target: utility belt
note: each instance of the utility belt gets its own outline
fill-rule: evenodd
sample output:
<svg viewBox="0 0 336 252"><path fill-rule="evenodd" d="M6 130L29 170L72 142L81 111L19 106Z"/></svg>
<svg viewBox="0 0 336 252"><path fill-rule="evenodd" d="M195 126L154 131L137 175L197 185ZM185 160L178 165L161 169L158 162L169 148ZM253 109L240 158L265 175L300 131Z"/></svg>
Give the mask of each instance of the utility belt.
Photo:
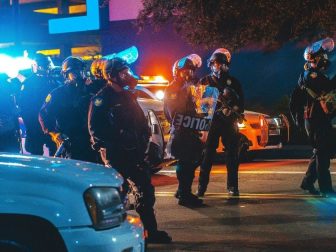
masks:
<svg viewBox="0 0 336 252"><path fill-rule="evenodd" d="M310 96L315 100L319 101L320 105L322 109L325 114L330 115L336 112L336 90L333 90L325 94L319 95L311 89L305 86L303 87ZM305 112L304 114L306 119L311 117L313 106L310 107L308 106L305 107Z"/></svg>

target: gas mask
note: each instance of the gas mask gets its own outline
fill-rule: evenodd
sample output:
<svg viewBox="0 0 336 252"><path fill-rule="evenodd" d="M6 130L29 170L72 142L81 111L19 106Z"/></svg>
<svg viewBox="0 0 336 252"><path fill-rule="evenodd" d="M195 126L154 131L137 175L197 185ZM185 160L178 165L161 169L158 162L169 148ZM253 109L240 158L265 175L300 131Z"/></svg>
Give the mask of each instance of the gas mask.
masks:
<svg viewBox="0 0 336 252"><path fill-rule="evenodd" d="M85 76L84 71L73 72L69 71L71 72L66 73L66 83L68 84L72 84L77 86L80 85L85 84Z"/></svg>
<svg viewBox="0 0 336 252"><path fill-rule="evenodd" d="M220 78L224 73L228 72L229 68L226 64L220 64L216 62L213 62L210 67L211 67L212 74L217 78Z"/></svg>
<svg viewBox="0 0 336 252"><path fill-rule="evenodd" d="M318 69L323 70L327 70L330 65L330 62L328 58L327 54L323 54L321 55L316 57L316 65Z"/></svg>
<svg viewBox="0 0 336 252"><path fill-rule="evenodd" d="M117 82L119 86L123 88L123 87L127 86L131 89L134 89L138 82L138 79L129 68L125 68L125 69L118 73L117 78Z"/></svg>

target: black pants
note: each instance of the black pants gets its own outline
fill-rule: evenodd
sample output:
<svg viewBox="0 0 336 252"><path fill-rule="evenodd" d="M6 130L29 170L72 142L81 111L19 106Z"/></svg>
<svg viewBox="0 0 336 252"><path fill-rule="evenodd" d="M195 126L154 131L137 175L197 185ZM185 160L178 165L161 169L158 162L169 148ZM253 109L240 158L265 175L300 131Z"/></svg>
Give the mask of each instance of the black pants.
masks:
<svg viewBox="0 0 336 252"><path fill-rule="evenodd" d="M46 146L49 150L49 156L53 156L56 150L56 145L51 139L49 136L43 134L43 132L33 132L33 133L27 130L27 134L25 142L25 149L29 152L34 155L43 155L43 145L45 144Z"/></svg>
<svg viewBox="0 0 336 252"><path fill-rule="evenodd" d="M178 192L181 198L182 198L191 194L191 190L193 181L195 176L195 171L198 166L199 166L199 162L184 160L179 159L177 163L176 172L177 178L179 183L178 188Z"/></svg>
<svg viewBox="0 0 336 252"><path fill-rule="evenodd" d="M227 173L227 188L231 190L238 190L238 179L239 157L239 135L238 128L235 121L231 120L232 121L214 121L211 126L208 137L205 150L203 159L200 167L199 188L205 191L209 182L209 178L217 147L218 147L220 136L223 145L225 148L226 159Z"/></svg>
<svg viewBox="0 0 336 252"><path fill-rule="evenodd" d="M146 230L150 233L157 231L157 223L154 210L155 198L155 191L154 187L151 182L151 176L149 168L146 164L138 162L136 158L131 154L119 150L110 150L102 149L100 152L102 159L106 166L112 167L116 170L122 175L124 179L124 183L123 187L125 191L131 190L135 198L135 209L140 216Z"/></svg>
<svg viewBox="0 0 336 252"><path fill-rule="evenodd" d="M302 182L308 185L313 185L317 179L321 193L322 192L328 192L332 191L332 182L329 167L330 169L330 160L335 153L336 146L336 139L330 122L322 122L324 121L317 122L306 120L305 122L307 133L313 148L314 148L313 154L310 160L306 174Z"/></svg>

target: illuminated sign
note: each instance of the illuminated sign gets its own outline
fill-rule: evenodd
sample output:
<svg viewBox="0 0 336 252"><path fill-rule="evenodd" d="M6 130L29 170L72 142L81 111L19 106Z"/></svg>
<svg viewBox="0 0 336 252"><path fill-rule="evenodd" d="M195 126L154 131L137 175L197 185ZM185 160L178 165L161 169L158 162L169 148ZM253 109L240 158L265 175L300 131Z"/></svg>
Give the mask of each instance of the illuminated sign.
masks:
<svg viewBox="0 0 336 252"><path fill-rule="evenodd" d="M99 0L87 0L86 3L87 15L85 16L70 17L66 18L50 19L49 22L49 33L52 34L66 33L71 32L75 32L93 30L97 30L100 28L99 15Z"/></svg>
<svg viewBox="0 0 336 252"><path fill-rule="evenodd" d="M114 21L129 20L136 19L140 10L143 9L143 5L141 0L109 0L109 19L110 21Z"/></svg>

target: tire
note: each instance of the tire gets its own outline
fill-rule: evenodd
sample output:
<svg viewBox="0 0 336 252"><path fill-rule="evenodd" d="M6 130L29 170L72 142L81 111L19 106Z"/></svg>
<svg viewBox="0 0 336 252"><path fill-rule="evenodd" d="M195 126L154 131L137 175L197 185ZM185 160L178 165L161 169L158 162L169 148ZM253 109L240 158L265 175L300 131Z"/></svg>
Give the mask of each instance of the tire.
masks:
<svg viewBox="0 0 336 252"><path fill-rule="evenodd" d="M240 161L241 162L250 162L254 160L256 156L257 155L253 152L246 150L242 150L244 151L240 152L240 157L239 155Z"/></svg>

